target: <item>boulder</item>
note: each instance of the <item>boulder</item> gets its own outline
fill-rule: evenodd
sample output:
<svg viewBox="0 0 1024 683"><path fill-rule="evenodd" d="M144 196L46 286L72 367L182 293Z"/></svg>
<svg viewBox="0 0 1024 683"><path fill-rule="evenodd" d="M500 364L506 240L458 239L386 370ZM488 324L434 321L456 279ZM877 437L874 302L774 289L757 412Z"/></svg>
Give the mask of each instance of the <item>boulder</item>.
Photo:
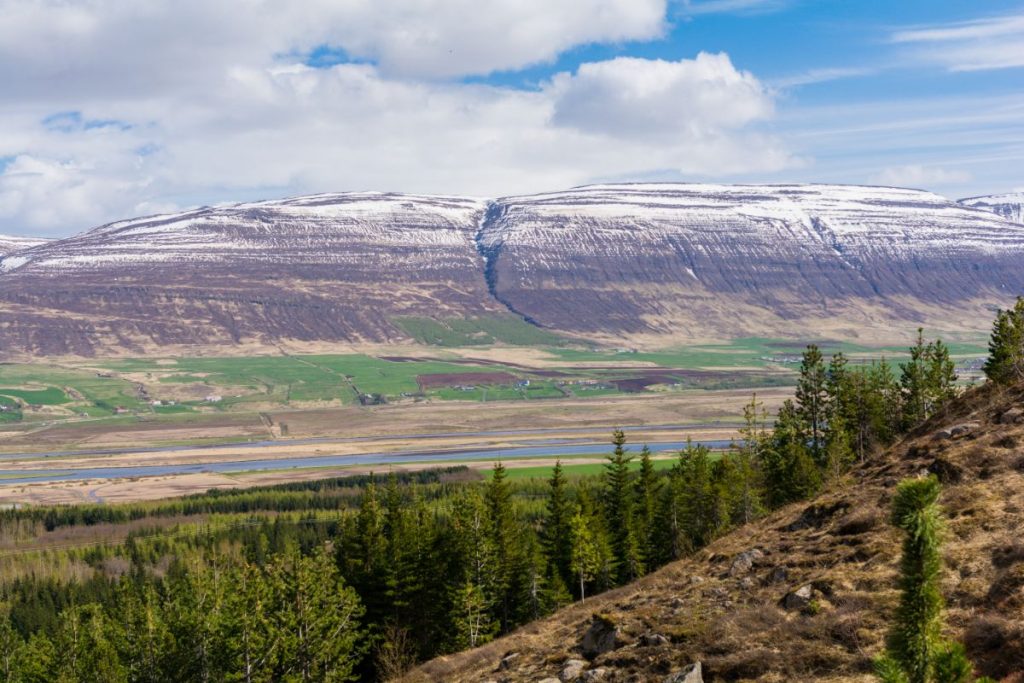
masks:
<svg viewBox="0 0 1024 683"><path fill-rule="evenodd" d="M807 608L813 599L814 595L814 589L812 585L808 584L786 594L780 601L779 605L788 610L801 610Z"/></svg>
<svg viewBox="0 0 1024 683"><path fill-rule="evenodd" d="M601 654L616 649L619 645L619 629L607 616L595 614L592 619L592 623L584 634L580 644L580 650L586 659L593 659Z"/></svg>
<svg viewBox="0 0 1024 683"><path fill-rule="evenodd" d="M648 633L640 636L639 640L641 645L650 647L651 646L660 646L669 644L669 639L664 635L657 633Z"/></svg>
<svg viewBox="0 0 1024 683"><path fill-rule="evenodd" d="M1024 408L1015 407L1007 410L1000 416L1000 424L1014 424L1024 422Z"/></svg>
<svg viewBox="0 0 1024 683"><path fill-rule="evenodd" d="M981 423L975 422L966 422L951 427L949 430L951 438L958 438L963 437L971 433L979 427Z"/></svg>
<svg viewBox="0 0 1024 683"><path fill-rule="evenodd" d="M563 683L570 683L578 680L588 664L584 660L576 659L568 659L565 663L560 674L560 681Z"/></svg>
<svg viewBox="0 0 1024 683"><path fill-rule="evenodd" d="M686 667L680 671L672 674L663 679L663 683L703 683L702 670L702 666L701 662L697 662Z"/></svg>
<svg viewBox="0 0 1024 683"><path fill-rule="evenodd" d="M584 672L580 680L586 683L601 681L606 679L608 671L604 668L598 668Z"/></svg>
<svg viewBox="0 0 1024 683"><path fill-rule="evenodd" d="M733 559L728 572L730 576L737 576L749 572L756 561L764 557L764 553L758 549L752 549L740 553Z"/></svg>
<svg viewBox="0 0 1024 683"><path fill-rule="evenodd" d="M788 579L788 569L784 566L780 565L772 568L769 572L766 578L766 582L770 584L785 583Z"/></svg>
<svg viewBox="0 0 1024 683"><path fill-rule="evenodd" d="M519 652L514 652L508 654L502 658L499 664L499 670L508 670L514 667L520 656Z"/></svg>

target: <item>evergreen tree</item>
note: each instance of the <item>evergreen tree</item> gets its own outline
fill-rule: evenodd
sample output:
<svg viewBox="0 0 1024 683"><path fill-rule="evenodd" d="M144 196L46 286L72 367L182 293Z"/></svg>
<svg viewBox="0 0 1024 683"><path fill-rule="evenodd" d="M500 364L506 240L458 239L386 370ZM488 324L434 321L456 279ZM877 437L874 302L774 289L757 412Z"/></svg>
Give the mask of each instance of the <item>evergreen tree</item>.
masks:
<svg viewBox="0 0 1024 683"><path fill-rule="evenodd" d="M898 486L893 502L891 522L905 533L900 568L901 598L887 642L887 651L876 661L876 669L880 679L886 683L958 683L972 680L971 666L960 645L945 640L941 635L943 603L941 591L941 520L937 501L940 491L938 479L931 477L905 480Z"/></svg>
<svg viewBox="0 0 1024 683"><path fill-rule="evenodd" d="M640 552L644 565L649 568L654 566L657 562L656 529L655 519L657 510L658 495L661 483L656 473L649 448L645 443L641 451L639 471L635 483L635 496L636 502L634 527L640 542Z"/></svg>
<svg viewBox="0 0 1024 683"><path fill-rule="evenodd" d="M541 537L544 549L549 561L565 584L571 580L570 558L571 552L571 529L572 509L568 495L566 482L561 461L557 460L550 479L547 506Z"/></svg>
<svg viewBox="0 0 1024 683"><path fill-rule="evenodd" d="M356 662L361 654L359 646L361 632L359 622L363 612L358 596L351 588L345 585L331 556L322 550L311 556L290 553L274 563L269 569L275 594L273 616L281 647L277 680L307 683L314 681L352 681Z"/></svg>
<svg viewBox="0 0 1024 683"><path fill-rule="evenodd" d="M511 499L511 492L506 470L500 461L494 467L491 478L487 485L485 496L488 514L487 522L493 556L493 574L491 578L492 587L497 601L499 623L502 631L508 631L510 624L513 596L516 591L512 584L517 577L512 567L517 560L517 533Z"/></svg>
<svg viewBox="0 0 1024 683"><path fill-rule="evenodd" d="M840 414L835 414L830 421L829 426L826 446L824 475L827 480L833 482L839 479L849 468L853 464L855 457L850 442L850 437L847 431L845 419Z"/></svg>
<svg viewBox="0 0 1024 683"><path fill-rule="evenodd" d="M813 496L820 489L821 473L810 452L805 424L796 406L790 400L786 400L778 413L771 439L770 446L766 451L764 462L765 492L769 506L776 507Z"/></svg>
<svg viewBox="0 0 1024 683"><path fill-rule="evenodd" d="M280 635L272 625L272 615L267 611L273 609L271 588L258 567L245 563L232 571L230 577L232 588L225 596L220 635L223 640L222 664L227 678L245 683L269 682L273 680L275 661L281 650Z"/></svg>
<svg viewBox="0 0 1024 683"><path fill-rule="evenodd" d="M904 429L910 429L927 419L928 413L927 364L928 366L927 349L924 343L923 330L919 328L915 345L910 348L910 361L901 364L901 383Z"/></svg>
<svg viewBox="0 0 1024 683"><path fill-rule="evenodd" d="M797 411L802 423L806 428L807 443L812 457L820 465L823 461L825 435L828 413L828 377L819 348L811 343L803 354L800 370L800 375L795 393L795 402Z"/></svg>
<svg viewBox="0 0 1024 683"><path fill-rule="evenodd" d="M933 414L947 402L957 395L956 382L958 378L955 372L955 365L950 357L948 348L941 339L937 339L929 345L927 351L926 383L928 395L928 408L927 412L929 416Z"/></svg>
<svg viewBox="0 0 1024 683"><path fill-rule="evenodd" d="M615 578L618 583L626 583L639 576L643 573L640 551L635 532L633 511L634 507L633 492L629 465L632 459L625 451L625 433L620 430L615 430L612 441L614 449L604 466L604 492L603 509L612 553Z"/></svg>
<svg viewBox="0 0 1024 683"><path fill-rule="evenodd" d="M999 311L994 322L989 344L989 355L984 366L984 372L989 380L998 384L1007 384L1024 378L1024 297L1018 297L1013 308Z"/></svg>

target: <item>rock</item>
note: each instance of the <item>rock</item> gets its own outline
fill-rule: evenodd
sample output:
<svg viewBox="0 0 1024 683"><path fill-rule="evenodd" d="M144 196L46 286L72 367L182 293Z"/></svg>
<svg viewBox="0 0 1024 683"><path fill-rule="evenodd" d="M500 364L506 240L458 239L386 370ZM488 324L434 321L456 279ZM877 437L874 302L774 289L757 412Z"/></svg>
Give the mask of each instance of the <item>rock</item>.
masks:
<svg viewBox="0 0 1024 683"><path fill-rule="evenodd" d="M499 670L506 670L510 669L515 666L516 663L520 656L519 652L514 652L507 655L501 659L499 666Z"/></svg>
<svg viewBox="0 0 1024 683"><path fill-rule="evenodd" d="M754 580L750 577L744 577L740 582L740 587L745 590L749 590L754 587Z"/></svg>
<svg viewBox="0 0 1024 683"><path fill-rule="evenodd" d="M1015 407L1007 410L1002 414L999 420L1001 424L1012 424L1024 422L1024 408Z"/></svg>
<svg viewBox="0 0 1024 683"><path fill-rule="evenodd" d="M810 604L814 595L814 590L812 585L808 584L786 594L781 600L779 605L788 610L801 610L807 608Z"/></svg>
<svg viewBox="0 0 1024 683"><path fill-rule="evenodd" d="M584 672L580 680L588 683L605 680L607 673L607 669L603 668L598 668Z"/></svg>
<svg viewBox="0 0 1024 683"><path fill-rule="evenodd" d="M963 474L961 468L947 460L942 458L937 458L927 467L927 472L936 476L942 484L948 484L957 483L961 481Z"/></svg>
<svg viewBox="0 0 1024 683"><path fill-rule="evenodd" d="M650 647L651 646L660 646L669 644L669 639L664 635L657 633L650 633L641 635L639 640L641 645Z"/></svg>
<svg viewBox="0 0 1024 683"><path fill-rule="evenodd" d="M935 432L933 438L935 440L943 440L952 438L951 430L947 429L942 429Z"/></svg>
<svg viewBox="0 0 1024 683"><path fill-rule="evenodd" d="M591 624L581 640L580 649L586 659L593 659L599 655L615 649L619 646L619 631L615 624L607 616L594 614Z"/></svg>
<svg viewBox="0 0 1024 683"><path fill-rule="evenodd" d="M662 683L703 683L702 670L702 666L701 662L697 662L688 666L679 672L671 674L664 679Z"/></svg>
<svg viewBox="0 0 1024 683"><path fill-rule="evenodd" d="M570 659L566 661L560 674L560 681L563 683L570 683L579 679L587 665L584 660L574 659Z"/></svg>
<svg viewBox="0 0 1024 683"><path fill-rule="evenodd" d="M733 560L728 571L730 576L736 576L749 572L752 568L755 561L764 557L764 553L758 549L752 549L738 554Z"/></svg>
<svg viewBox="0 0 1024 683"><path fill-rule="evenodd" d="M963 437L969 434L979 427L981 423L975 422L965 422L951 427L949 431L952 439Z"/></svg>
<svg viewBox="0 0 1024 683"><path fill-rule="evenodd" d="M788 569L783 566L776 566L771 569L766 578L766 582L770 584L785 583L788 579Z"/></svg>

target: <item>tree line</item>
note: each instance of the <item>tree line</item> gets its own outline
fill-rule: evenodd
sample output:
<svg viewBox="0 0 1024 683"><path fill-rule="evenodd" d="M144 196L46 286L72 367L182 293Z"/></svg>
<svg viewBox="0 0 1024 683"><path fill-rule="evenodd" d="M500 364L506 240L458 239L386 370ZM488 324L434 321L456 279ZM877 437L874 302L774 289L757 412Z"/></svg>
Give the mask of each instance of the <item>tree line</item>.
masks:
<svg viewBox="0 0 1024 683"><path fill-rule="evenodd" d="M948 348L939 340L926 343L920 333L906 363L852 363L840 352L827 360L814 344L803 353L795 396L784 404L772 423L755 395L747 406L739 440L720 454L693 442L676 455L669 470L658 470L650 449L629 450L623 431L613 433L611 452L599 477L570 478L559 462L546 482L516 481L499 462L486 483L448 482L435 475L368 477L355 483L298 484L285 491L256 491L245 495L213 494L110 513L107 519L178 514L182 510L232 511L239 523L222 525L205 534L131 536L126 543L67 553L96 570L88 579L64 582L33 575L0 585L5 612L0 621L0 680L209 681L387 680L421 660L479 645L569 603L625 583L700 548L730 530L783 505L812 496L827 482L840 482L847 469L938 410L957 390ZM5 520L33 514L50 526L92 523L83 513L61 509L6 512Z"/></svg>

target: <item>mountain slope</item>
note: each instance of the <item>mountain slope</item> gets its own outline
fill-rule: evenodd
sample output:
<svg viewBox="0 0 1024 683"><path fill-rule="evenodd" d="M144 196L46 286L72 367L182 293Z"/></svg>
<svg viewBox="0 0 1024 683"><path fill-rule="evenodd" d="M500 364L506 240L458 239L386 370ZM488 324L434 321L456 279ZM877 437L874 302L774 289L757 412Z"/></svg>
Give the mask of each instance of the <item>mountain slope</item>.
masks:
<svg viewBox="0 0 1024 683"><path fill-rule="evenodd" d="M325 340L334 342L387 341L405 336L394 320L402 316L465 316L503 313L505 309L490 298L473 238L485 204L472 199L365 193L352 193L237 205L113 223L75 237L25 250L2 261L0 280L0 341L4 347L42 354L91 354L118 349L139 353L171 345L231 345L246 341Z"/></svg>
<svg viewBox="0 0 1024 683"><path fill-rule="evenodd" d="M959 200L960 204L973 208L990 211L1012 222L1024 224L1024 192L966 198Z"/></svg>
<svg viewBox="0 0 1024 683"><path fill-rule="evenodd" d="M987 386L972 391L911 436L852 473L845 485L805 504L792 505L720 539L690 559L678 561L633 584L574 605L481 648L429 662L407 676L407 683L431 680L516 682L558 677L570 659L581 659L578 647L595 614L618 630L618 646L586 664L586 670L604 669L603 676L580 680L659 682L693 662L702 661L705 681L871 681L871 659L880 649L897 596L895 584L901 536L888 524L888 510L896 482L929 470L945 482L942 498L947 526L943 586L948 603L948 633L964 641L980 672L1003 681L1024 681L1024 544L1019 533L1024 517L1024 386L1008 392ZM966 435L950 439L949 426L969 424ZM752 565L735 561L754 550Z"/></svg>
<svg viewBox="0 0 1024 683"><path fill-rule="evenodd" d="M514 315L553 331L606 343L664 346L679 342L754 336L806 336L895 341L893 330L926 326L947 332L987 330L993 308L1007 305L1024 287L1024 226L922 191L825 185L592 185L563 192L492 200L375 193L342 193L234 205L112 223L74 237L23 248L0 259L0 351L4 356L167 352L175 346L243 352L253 345L409 342L404 318L467 319Z"/></svg>
<svg viewBox="0 0 1024 683"><path fill-rule="evenodd" d="M45 243L49 241L45 239L5 235L0 235L0 259L15 252Z"/></svg>
<svg viewBox="0 0 1024 683"><path fill-rule="evenodd" d="M836 331L848 338L884 331L896 321L929 321L945 330L957 328L956 319L990 318L984 306L1024 289L1024 228L926 192L876 187L799 185L611 185L499 200L481 236L498 294L508 306L544 325L592 336L630 334L670 337L760 334L784 336L795 327Z"/></svg>

